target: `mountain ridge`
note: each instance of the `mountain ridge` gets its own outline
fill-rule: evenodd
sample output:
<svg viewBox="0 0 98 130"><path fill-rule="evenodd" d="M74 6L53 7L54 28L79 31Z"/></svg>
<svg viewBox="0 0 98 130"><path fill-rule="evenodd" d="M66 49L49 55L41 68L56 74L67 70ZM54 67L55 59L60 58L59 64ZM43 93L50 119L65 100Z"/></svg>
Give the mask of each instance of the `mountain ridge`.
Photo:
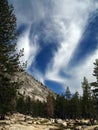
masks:
<svg viewBox="0 0 98 130"><path fill-rule="evenodd" d="M25 96L23 97L28 97L28 95L31 99L35 100L38 100L42 102L47 100L47 96L50 94L54 96L55 98L56 94L56 93L51 90L40 82L36 80L33 76L24 71L22 72L16 73L14 79L15 77L15 81L18 80L21 82L22 82L22 84L20 88L19 87L18 92L19 94Z"/></svg>

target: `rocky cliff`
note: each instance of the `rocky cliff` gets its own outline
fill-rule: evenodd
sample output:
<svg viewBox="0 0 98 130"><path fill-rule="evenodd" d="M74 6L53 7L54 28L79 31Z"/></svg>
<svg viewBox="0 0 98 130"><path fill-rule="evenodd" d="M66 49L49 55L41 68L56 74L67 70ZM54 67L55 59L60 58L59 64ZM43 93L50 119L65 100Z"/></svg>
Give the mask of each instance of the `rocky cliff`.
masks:
<svg viewBox="0 0 98 130"><path fill-rule="evenodd" d="M20 72L22 73L17 73L15 77L15 81L16 80L22 81L22 84L20 88L19 89L19 94L21 94L25 96L28 96L32 99L37 100L37 99L41 101L46 101L46 96L47 98L48 94L53 94L51 95L56 96L56 94L48 88L45 86L40 82L34 79L32 76L25 72Z"/></svg>

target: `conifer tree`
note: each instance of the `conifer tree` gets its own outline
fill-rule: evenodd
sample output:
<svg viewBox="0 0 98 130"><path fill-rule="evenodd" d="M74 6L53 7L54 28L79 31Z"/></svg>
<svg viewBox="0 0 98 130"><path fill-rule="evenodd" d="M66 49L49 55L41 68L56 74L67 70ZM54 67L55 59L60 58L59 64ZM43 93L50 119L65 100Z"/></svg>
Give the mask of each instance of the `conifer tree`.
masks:
<svg viewBox="0 0 98 130"><path fill-rule="evenodd" d="M49 117L53 117L54 115L54 98L50 93L47 97L47 105L46 103L47 115Z"/></svg>
<svg viewBox="0 0 98 130"><path fill-rule="evenodd" d="M57 95L55 102L55 116L56 118L60 118L64 119L66 116L66 109L67 111L66 107L66 103L65 96L63 95Z"/></svg>
<svg viewBox="0 0 98 130"><path fill-rule="evenodd" d="M76 91L71 100L71 109L70 113L72 113L72 117L75 118L80 118L81 114L81 103L79 95L78 91L77 93Z"/></svg>
<svg viewBox="0 0 98 130"><path fill-rule="evenodd" d="M83 94L82 101L82 116L85 118L90 118L92 116L92 112L93 110L91 109L93 108L92 104L93 106L92 102L91 89L90 84L89 84L87 79L86 78L85 76L82 83Z"/></svg>
<svg viewBox="0 0 98 130"><path fill-rule="evenodd" d="M69 87L67 87L66 90L65 95L66 99L70 99L71 97L71 93Z"/></svg>
<svg viewBox="0 0 98 130"><path fill-rule="evenodd" d="M97 77L96 78L96 81L91 83L92 88L93 87L92 91L93 91L95 103L95 107L97 112L96 116L98 119L98 59L96 59L94 63L94 67L93 76Z"/></svg>
<svg viewBox="0 0 98 130"><path fill-rule="evenodd" d="M94 69L93 74L96 78L96 82L91 83L91 84L94 88L93 91L97 99L98 97L98 59L96 59L94 65L95 65Z"/></svg>
<svg viewBox="0 0 98 130"><path fill-rule="evenodd" d="M97 81L98 83L98 59L96 59L94 64L95 66L94 70L94 74L92 75L96 76Z"/></svg>
<svg viewBox="0 0 98 130"><path fill-rule="evenodd" d="M0 3L0 116L3 120L6 113L7 114L9 112L13 112L15 104L15 100L17 87L19 85L17 81L16 82L12 81L12 77L14 77L15 73L15 72L19 72L21 67L20 66L19 59L20 55L18 53L17 55L16 46L16 18L14 14L13 13L13 8L11 4L10 6L7 0L1 0Z"/></svg>

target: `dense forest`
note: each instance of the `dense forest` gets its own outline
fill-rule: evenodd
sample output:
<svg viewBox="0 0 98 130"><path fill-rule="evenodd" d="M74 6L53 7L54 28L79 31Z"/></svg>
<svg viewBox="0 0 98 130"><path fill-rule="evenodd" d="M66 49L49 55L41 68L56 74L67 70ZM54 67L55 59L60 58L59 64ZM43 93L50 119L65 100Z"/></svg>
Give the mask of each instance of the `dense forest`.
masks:
<svg viewBox="0 0 98 130"><path fill-rule="evenodd" d="M22 96L18 98L17 103L17 108L16 106L17 111L24 114L31 115L34 117L40 116L41 117L54 118L71 119L79 119L83 118L88 119L97 119L98 117L98 106L97 91L95 91L96 85L94 88L94 85L92 90L91 84L97 84L95 82L90 84L87 80L85 76L81 85L81 86L83 90L83 94L81 97L78 92L75 92L75 94L72 94L68 86L65 92L66 93L60 94L62 95L57 95L55 99L50 93L47 98L47 102L33 101L28 96L25 100L25 97ZM97 65L98 64L98 60L96 60Z"/></svg>
<svg viewBox="0 0 98 130"><path fill-rule="evenodd" d="M1 0L0 3L0 118L4 120L5 115L11 113L18 112L36 117L38 117L36 116L51 118L49 117L56 118L60 118L64 119L67 118L71 119L80 118L90 118L97 119L98 117L98 59L95 60L94 65L94 69L93 74L96 78L96 82L89 83L86 77L84 77L81 86L83 91L83 95L82 96L77 92L76 91L73 95L71 92L69 87L67 87L65 92L61 95L57 95L55 99L50 93L47 98L47 102L34 101L30 99L30 97L17 96L17 90L21 85L22 84L18 81L13 81L12 78L15 74L16 72L20 72L24 70L24 65L25 64L21 65L19 59L23 54L23 50L21 50L18 54L17 51L16 45L17 41L17 37L18 37L16 29L16 18L14 14L13 13L13 6L8 4L8 0Z"/></svg>

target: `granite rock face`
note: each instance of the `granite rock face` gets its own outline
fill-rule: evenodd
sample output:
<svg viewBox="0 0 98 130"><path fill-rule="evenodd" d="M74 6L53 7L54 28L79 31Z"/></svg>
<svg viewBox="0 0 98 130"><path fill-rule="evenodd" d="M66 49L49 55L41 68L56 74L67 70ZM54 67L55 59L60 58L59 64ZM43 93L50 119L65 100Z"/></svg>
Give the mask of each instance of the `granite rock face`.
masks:
<svg viewBox="0 0 98 130"><path fill-rule="evenodd" d="M47 96L50 94L52 94L55 98L56 94L55 93L45 86L40 82L34 79L33 76L32 76L25 72L20 72L22 73L17 73L15 76L15 81L18 80L22 82L22 84L20 88L19 89L19 94L23 95L27 97L28 95L31 99L36 100L38 100L44 102L42 101L46 101Z"/></svg>

